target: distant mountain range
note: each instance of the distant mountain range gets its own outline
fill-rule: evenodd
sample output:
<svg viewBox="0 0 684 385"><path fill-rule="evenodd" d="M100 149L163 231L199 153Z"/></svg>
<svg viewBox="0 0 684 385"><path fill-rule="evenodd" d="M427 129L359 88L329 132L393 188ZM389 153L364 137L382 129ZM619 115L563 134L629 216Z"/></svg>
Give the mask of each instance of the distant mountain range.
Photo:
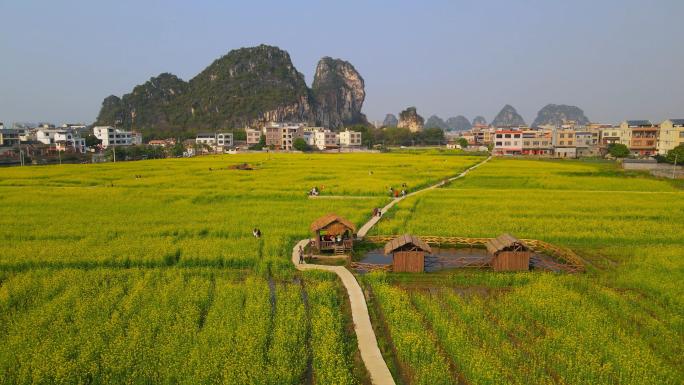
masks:
<svg viewBox="0 0 684 385"><path fill-rule="evenodd" d="M270 121L298 121L335 128L353 124L369 124L361 111L365 97L364 80L350 62L325 56L318 62L312 86L308 88L301 73L295 69L287 52L274 46L261 45L256 47L236 49L216 60L204 70L187 82L170 73L163 73L136 87L129 93L119 97L112 95L104 99L96 124L101 125L112 125L139 130L148 137L164 137L175 134L204 129L227 129L249 125L258 125Z"/></svg>
<svg viewBox="0 0 684 385"><path fill-rule="evenodd" d="M584 114L583 110L576 106L548 104L539 111L531 127L538 127L544 125L559 125L565 122L572 121L582 125L588 124L590 121ZM461 131L470 129L473 125L487 125L486 119L481 116L476 116L471 123L467 118L462 115L449 118L446 121L436 115L431 115L424 124L424 128L438 128L448 131ZM525 126L526 124L524 119L513 106L506 104L491 122L491 126ZM396 117L392 114L387 114L383 126L389 127L398 125Z"/></svg>

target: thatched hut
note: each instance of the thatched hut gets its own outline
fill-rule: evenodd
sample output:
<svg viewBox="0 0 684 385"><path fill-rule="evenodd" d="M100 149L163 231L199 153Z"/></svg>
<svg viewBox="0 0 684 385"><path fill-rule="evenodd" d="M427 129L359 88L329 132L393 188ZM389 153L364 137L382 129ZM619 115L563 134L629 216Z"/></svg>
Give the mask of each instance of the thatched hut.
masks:
<svg viewBox="0 0 684 385"><path fill-rule="evenodd" d="M346 219L335 214L331 213L317 219L311 224L310 229L312 233L313 245L314 249L318 251L331 251L340 252L351 251L353 247L353 240L356 232L356 228L354 224Z"/></svg>
<svg viewBox="0 0 684 385"><path fill-rule="evenodd" d="M496 238L490 240L485 244L488 251L492 258L491 263L492 268L496 271L525 271L529 270L530 258L532 254L531 250L525 243L509 234L505 233Z"/></svg>
<svg viewBox="0 0 684 385"><path fill-rule="evenodd" d="M392 264L394 272L424 272L424 262L425 254L432 252L431 248L421 239L413 235L405 234L394 239L387 243L384 248L385 255L392 254Z"/></svg>

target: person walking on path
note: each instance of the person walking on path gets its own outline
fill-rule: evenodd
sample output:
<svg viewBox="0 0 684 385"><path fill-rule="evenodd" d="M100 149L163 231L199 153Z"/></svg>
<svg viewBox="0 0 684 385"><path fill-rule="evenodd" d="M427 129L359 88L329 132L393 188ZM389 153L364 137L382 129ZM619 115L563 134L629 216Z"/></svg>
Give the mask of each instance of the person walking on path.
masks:
<svg viewBox="0 0 684 385"><path fill-rule="evenodd" d="M299 264L301 264L305 263L304 259L304 255L302 246L300 245L298 250L299 254Z"/></svg>

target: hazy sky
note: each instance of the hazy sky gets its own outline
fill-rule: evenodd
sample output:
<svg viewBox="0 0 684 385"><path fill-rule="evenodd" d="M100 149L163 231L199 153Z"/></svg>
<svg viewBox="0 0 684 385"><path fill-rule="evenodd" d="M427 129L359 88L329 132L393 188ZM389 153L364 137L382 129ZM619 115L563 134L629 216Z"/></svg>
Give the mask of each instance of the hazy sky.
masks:
<svg viewBox="0 0 684 385"><path fill-rule="evenodd" d="M413 104L425 118L434 113L444 118L461 114L471 118L482 114L490 121L503 105L510 102L530 124L539 109L547 103L579 105L592 121L615 122L625 119L647 118L657 121L670 117L684 117L684 0L613 0L390 1L186 1L0 0L0 121L93 122L105 96L112 94L120 95L161 72L170 72L188 80L230 49L266 43L288 50L294 63L310 85L316 63L324 55L351 61L366 81L367 96L364 111L371 120L379 119Z"/></svg>

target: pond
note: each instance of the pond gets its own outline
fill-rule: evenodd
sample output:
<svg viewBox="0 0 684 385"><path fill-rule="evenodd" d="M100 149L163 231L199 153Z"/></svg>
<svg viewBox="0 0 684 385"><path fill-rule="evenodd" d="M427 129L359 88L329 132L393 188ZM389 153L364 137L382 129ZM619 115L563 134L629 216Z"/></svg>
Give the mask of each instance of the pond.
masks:
<svg viewBox="0 0 684 385"><path fill-rule="evenodd" d="M491 257L485 248L442 247L432 246L432 254L425 255L425 272L433 272L448 269L470 267L480 267L491 262ZM551 257L538 253L534 253L530 259L530 267L536 269L552 271L561 271L562 269ZM363 257L359 262L369 264L376 264L383 265L392 264L392 256L384 254L383 248L376 248L366 252Z"/></svg>

